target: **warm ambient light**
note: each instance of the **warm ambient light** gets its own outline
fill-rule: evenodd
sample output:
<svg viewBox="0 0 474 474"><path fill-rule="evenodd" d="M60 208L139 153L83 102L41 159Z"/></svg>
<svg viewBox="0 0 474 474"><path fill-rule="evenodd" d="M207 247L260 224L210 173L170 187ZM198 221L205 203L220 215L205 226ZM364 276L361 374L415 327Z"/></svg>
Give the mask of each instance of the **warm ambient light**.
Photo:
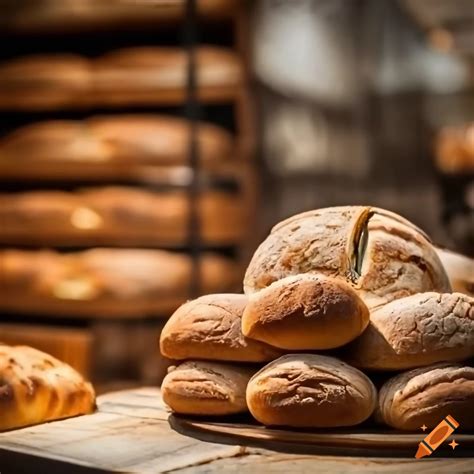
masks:
<svg viewBox="0 0 474 474"><path fill-rule="evenodd" d="M91 280L86 278L77 277L75 278L64 279L54 286L53 291L54 296L60 299L69 300L90 300L96 295L97 289Z"/></svg>
<svg viewBox="0 0 474 474"><path fill-rule="evenodd" d="M443 28L435 28L430 31L428 36L429 42L433 48L443 52L448 52L452 50L454 45L454 39L452 34L447 30Z"/></svg>
<svg viewBox="0 0 474 474"><path fill-rule="evenodd" d="M87 230L95 229L101 226L103 222L101 216L91 209L86 207L78 207L72 214L70 220L72 225L78 229Z"/></svg>

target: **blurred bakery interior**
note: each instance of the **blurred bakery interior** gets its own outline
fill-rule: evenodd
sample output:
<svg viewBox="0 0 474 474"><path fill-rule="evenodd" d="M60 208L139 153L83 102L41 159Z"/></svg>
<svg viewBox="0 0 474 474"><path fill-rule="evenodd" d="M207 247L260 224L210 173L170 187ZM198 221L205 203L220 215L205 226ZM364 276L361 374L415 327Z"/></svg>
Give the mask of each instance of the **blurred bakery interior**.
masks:
<svg viewBox="0 0 474 474"><path fill-rule="evenodd" d="M328 206L366 203L399 212L425 230L437 244L466 256L452 264L461 266L474 293L474 11L471 0L260 0L252 2L230 0L2 0L0 16L0 341L12 344L27 344L57 356L91 379L99 390L161 381L168 363L148 347L157 347L159 332L167 318L184 301L201 294L241 290L242 275L254 249L275 223L298 212Z"/></svg>

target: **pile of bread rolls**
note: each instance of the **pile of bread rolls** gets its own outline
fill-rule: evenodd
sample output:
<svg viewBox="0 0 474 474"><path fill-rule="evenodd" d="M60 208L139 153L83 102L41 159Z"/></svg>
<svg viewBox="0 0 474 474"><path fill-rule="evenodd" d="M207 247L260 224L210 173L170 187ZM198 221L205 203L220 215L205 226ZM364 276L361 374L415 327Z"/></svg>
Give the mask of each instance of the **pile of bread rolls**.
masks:
<svg viewBox="0 0 474 474"><path fill-rule="evenodd" d="M458 420L462 429L474 429L474 368L467 363L474 355L474 299L466 294L452 293L448 277L434 247L426 234L404 218L385 210L366 206L347 206L316 210L294 216L276 225L254 254L244 278L244 295L228 294L207 295L186 303L173 314L163 329L160 340L162 355L180 362L170 369L162 384L163 399L176 413L192 415L228 415L249 411L257 421L268 426L319 428L355 426L369 419L401 430L415 430L424 425L434 428L448 413Z"/></svg>

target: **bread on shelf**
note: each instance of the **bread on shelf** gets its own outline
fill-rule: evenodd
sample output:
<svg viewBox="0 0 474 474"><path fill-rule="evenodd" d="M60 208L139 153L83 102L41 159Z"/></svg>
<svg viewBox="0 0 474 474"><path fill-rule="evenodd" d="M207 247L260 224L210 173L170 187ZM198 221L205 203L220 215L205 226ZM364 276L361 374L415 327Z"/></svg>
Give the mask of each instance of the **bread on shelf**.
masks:
<svg viewBox="0 0 474 474"><path fill-rule="evenodd" d="M134 178L147 181L155 167L183 167L188 165L189 158L189 125L187 121L179 118L160 115L135 114L137 115L96 116L82 121L68 120L57 120L33 123L14 130L0 139L0 178L12 180L26 178L37 180L55 178L70 180L85 179L96 180L102 177L111 179ZM197 128L197 135L200 165L204 168L229 161L233 156L233 143L231 134L221 127L200 121ZM183 175L181 181L189 182L189 173L177 168L170 177Z"/></svg>
<svg viewBox="0 0 474 474"><path fill-rule="evenodd" d="M13 313L69 317L133 318L146 316L167 317L188 298L193 266L191 257L186 254L157 250L97 248L90 250L62 254L54 251L32 251L6 250L0 251L0 310ZM236 265L232 260L213 254L203 253L199 261L200 283L197 288L201 293L233 290L236 279Z"/></svg>
<svg viewBox="0 0 474 474"><path fill-rule="evenodd" d="M101 245L150 246L166 245L174 247L188 245L190 237L189 222L192 202L186 191L153 192L138 188L113 186L80 190L75 192L51 191L33 191L0 195L0 243L12 245L65 246ZM198 216L200 240L206 246L231 245L238 243L244 235L245 229L244 215L238 196L219 191L204 191L198 196L196 211Z"/></svg>

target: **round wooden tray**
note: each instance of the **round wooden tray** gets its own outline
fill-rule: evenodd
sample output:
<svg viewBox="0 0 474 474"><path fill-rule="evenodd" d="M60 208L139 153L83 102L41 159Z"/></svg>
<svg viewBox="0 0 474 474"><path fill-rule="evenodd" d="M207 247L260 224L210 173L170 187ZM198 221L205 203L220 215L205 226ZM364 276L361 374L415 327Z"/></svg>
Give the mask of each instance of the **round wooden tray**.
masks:
<svg viewBox="0 0 474 474"><path fill-rule="evenodd" d="M391 456L414 457L420 442L429 432L405 433L392 430L385 430L374 427L363 427L351 429L329 429L316 431L269 428L262 426L242 417L230 418L220 421L174 415L170 415L169 421L172 428L181 433L205 441L228 444L238 444L282 451L304 453L373 456ZM469 457L474 456L474 433L456 432L441 445L431 457ZM459 445L454 451L448 444L454 438Z"/></svg>

